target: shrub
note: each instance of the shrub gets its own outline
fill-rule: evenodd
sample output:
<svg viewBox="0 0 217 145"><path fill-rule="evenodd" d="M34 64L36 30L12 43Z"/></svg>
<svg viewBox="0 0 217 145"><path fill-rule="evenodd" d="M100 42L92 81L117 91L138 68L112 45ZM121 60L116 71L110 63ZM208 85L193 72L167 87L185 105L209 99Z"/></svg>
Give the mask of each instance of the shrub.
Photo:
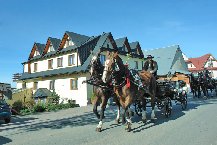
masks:
<svg viewBox="0 0 217 145"><path fill-rule="evenodd" d="M35 104L35 102L32 98L31 100L29 100L25 102L24 103L24 108L31 110Z"/></svg>
<svg viewBox="0 0 217 145"><path fill-rule="evenodd" d="M24 107L24 105L22 101L20 100L15 101L12 105L12 107L15 111L20 112Z"/></svg>
<svg viewBox="0 0 217 145"><path fill-rule="evenodd" d="M24 109L20 111L20 114L24 115L28 115L32 113L32 110L30 109Z"/></svg>
<svg viewBox="0 0 217 145"><path fill-rule="evenodd" d="M52 103L48 103L47 105L46 103L46 111L52 111L57 110L57 107L55 106L58 106Z"/></svg>
<svg viewBox="0 0 217 145"><path fill-rule="evenodd" d="M50 103L55 104L59 104L60 96L54 91L51 96L47 98L47 102Z"/></svg>
<svg viewBox="0 0 217 145"><path fill-rule="evenodd" d="M44 112L46 109L46 107L44 103L42 103L39 101L33 108L33 112Z"/></svg>

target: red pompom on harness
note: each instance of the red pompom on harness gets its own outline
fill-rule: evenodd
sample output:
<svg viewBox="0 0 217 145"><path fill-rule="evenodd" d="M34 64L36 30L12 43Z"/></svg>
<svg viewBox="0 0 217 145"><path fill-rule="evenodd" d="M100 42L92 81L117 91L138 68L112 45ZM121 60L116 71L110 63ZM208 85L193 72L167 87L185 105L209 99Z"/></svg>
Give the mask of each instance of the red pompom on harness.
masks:
<svg viewBox="0 0 217 145"><path fill-rule="evenodd" d="M127 68L126 75L126 84L127 88L130 88L130 75L128 70ZM128 68L128 64L126 64L125 67Z"/></svg>
<svg viewBox="0 0 217 145"><path fill-rule="evenodd" d="M127 88L130 88L130 80L128 76L126 79L127 85L126 83Z"/></svg>

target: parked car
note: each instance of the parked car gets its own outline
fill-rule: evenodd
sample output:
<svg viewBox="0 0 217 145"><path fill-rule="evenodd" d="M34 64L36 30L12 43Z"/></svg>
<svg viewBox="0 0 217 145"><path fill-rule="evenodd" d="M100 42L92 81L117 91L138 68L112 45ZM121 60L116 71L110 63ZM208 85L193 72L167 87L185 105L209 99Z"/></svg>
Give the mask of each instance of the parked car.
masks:
<svg viewBox="0 0 217 145"><path fill-rule="evenodd" d="M9 123L11 120L11 115L12 115L10 106L7 104L5 100L1 99L0 100L0 120L4 120L6 122L4 123Z"/></svg>

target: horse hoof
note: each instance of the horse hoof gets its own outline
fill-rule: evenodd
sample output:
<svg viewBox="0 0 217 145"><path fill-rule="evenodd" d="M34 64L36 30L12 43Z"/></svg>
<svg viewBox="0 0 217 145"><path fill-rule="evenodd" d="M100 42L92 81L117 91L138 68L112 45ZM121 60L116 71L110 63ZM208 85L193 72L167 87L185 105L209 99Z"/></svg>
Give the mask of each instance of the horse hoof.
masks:
<svg viewBox="0 0 217 145"><path fill-rule="evenodd" d="M145 123L147 122L147 119L142 119L142 122Z"/></svg>
<svg viewBox="0 0 217 145"><path fill-rule="evenodd" d="M155 123L156 122L156 118L150 120L152 121L150 122Z"/></svg>
<svg viewBox="0 0 217 145"><path fill-rule="evenodd" d="M102 128L96 128L97 133L98 132L101 132Z"/></svg>
<svg viewBox="0 0 217 145"><path fill-rule="evenodd" d="M131 123L127 123L126 127L125 128L126 131L129 132L131 131Z"/></svg>
<svg viewBox="0 0 217 145"><path fill-rule="evenodd" d="M119 119L115 119L115 123L118 124L120 123L120 120Z"/></svg>

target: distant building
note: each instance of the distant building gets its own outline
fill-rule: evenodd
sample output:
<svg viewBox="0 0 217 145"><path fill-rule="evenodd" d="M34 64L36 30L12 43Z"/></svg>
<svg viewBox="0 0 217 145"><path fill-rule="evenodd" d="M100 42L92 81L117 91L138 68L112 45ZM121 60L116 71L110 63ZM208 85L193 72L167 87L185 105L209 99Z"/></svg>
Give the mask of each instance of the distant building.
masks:
<svg viewBox="0 0 217 145"><path fill-rule="evenodd" d="M4 83L0 83L0 99L7 99L5 100L10 99L12 98L12 94L11 85L9 84Z"/></svg>
<svg viewBox="0 0 217 145"><path fill-rule="evenodd" d="M188 66L188 70L193 73L195 74L199 72L204 71L204 69L206 69L210 71L212 76L212 77L217 78L217 61L212 54L206 54L200 57L192 58L190 58L186 59L186 62Z"/></svg>
<svg viewBox="0 0 217 145"><path fill-rule="evenodd" d="M162 48L160 48L149 50L144 51L144 54L145 56L150 55L154 56L153 60L157 61L158 65L158 73L157 71L158 76L162 77L163 78L167 77L167 76L170 72L173 76L172 80L183 80L187 83L189 83L189 79L186 74L189 74L188 68L183 57L181 49L179 45L173 45L175 46L170 46Z"/></svg>

